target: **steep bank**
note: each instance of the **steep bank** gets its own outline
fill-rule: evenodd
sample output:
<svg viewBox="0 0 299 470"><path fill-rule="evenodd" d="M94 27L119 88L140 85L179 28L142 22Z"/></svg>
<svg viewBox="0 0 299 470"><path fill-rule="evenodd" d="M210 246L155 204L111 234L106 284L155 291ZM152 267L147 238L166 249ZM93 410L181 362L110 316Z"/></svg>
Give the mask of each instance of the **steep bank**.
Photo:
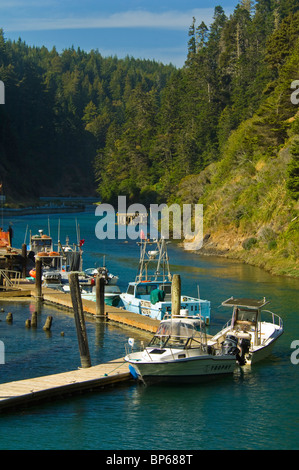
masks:
<svg viewBox="0 0 299 470"><path fill-rule="evenodd" d="M279 77L270 87L271 91L258 110L251 118L245 121L230 136L222 151L223 157L218 163L213 163L198 175L191 175L182 180L179 187L179 195L182 203L202 203L204 208L204 242L200 254L215 254L242 260L246 262L263 268L273 273L299 277L299 105L291 97L291 83L298 74L299 45L297 41L294 53L280 71Z"/></svg>

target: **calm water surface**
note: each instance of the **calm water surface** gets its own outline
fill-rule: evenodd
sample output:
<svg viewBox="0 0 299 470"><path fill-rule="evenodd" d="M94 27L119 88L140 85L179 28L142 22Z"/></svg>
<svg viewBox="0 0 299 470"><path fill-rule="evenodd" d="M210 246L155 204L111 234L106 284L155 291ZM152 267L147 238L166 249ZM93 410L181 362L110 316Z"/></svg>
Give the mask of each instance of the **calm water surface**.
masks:
<svg viewBox="0 0 299 470"><path fill-rule="evenodd" d="M169 244L171 271L181 275L183 293L196 296L199 288L201 297L212 301L212 322L209 333L216 333L231 316L230 310L219 307L220 303L231 296L260 298L265 296L271 303L269 308L282 317L286 331L269 358L251 368L247 368L231 377L224 377L205 384L145 387L137 384L119 386L99 392L45 404L1 415L0 449L158 450L259 449L299 449L299 366L291 363L291 341L299 340L298 299L299 281L270 275L260 269L237 262L183 252L179 247ZM62 310L29 302L0 303L5 312L0 313L0 338L5 344L5 365L0 365L0 383L75 369L80 365L74 321L71 315ZM80 227L80 237L85 239L84 252L84 268L102 265L104 254L110 271L120 276L119 285L124 291L128 282L135 277L139 252L135 241L97 240L94 233L97 220L92 212L73 215L50 215L50 228L53 239L57 240L59 218L61 242L67 234L72 242L77 240L75 217ZM128 337L133 336L138 340L144 339L141 333L108 324L102 325L88 319L87 329L92 365L122 356ZM30 229L34 233L41 228L48 233L48 216L4 218L4 229L10 222L14 230L14 247L23 244L27 227L27 243ZM39 324L37 330L26 330L24 321L39 307ZM50 335L41 330L48 315L54 316ZM13 325L6 324L5 317L8 311L13 312Z"/></svg>

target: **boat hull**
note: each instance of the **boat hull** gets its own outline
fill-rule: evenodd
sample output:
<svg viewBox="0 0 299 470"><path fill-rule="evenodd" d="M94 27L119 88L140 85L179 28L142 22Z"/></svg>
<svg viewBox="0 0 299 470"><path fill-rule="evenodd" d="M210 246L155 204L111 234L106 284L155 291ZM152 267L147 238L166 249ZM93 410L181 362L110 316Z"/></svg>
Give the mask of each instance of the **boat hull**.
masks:
<svg viewBox="0 0 299 470"><path fill-rule="evenodd" d="M265 359L271 355L276 342L283 333L283 331L277 331L275 335L269 340L268 344L261 346L262 347L251 348L249 352L250 357L247 359L247 363L251 365L256 363Z"/></svg>
<svg viewBox="0 0 299 470"><path fill-rule="evenodd" d="M171 302L160 302L153 304L149 301L139 299L131 295L125 294L121 294L120 297L123 303L125 309L133 313L144 315L157 320L162 321L166 313L171 313ZM205 300L195 299L188 297L182 296L181 303L181 309L185 309L189 311L188 315L196 315L200 312L202 317L207 325L211 324L210 323L210 302ZM190 300L183 300L188 299Z"/></svg>
<svg viewBox="0 0 299 470"><path fill-rule="evenodd" d="M105 294L104 299L104 301L106 305L117 307L119 305L120 299L119 295L111 296L106 296Z"/></svg>
<svg viewBox="0 0 299 470"><path fill-rule="evenodd" d="M252 365L265 359L271 354L275 345L277 341L283 333L283 329L277 325L263 322L261 324L261 331L264 338L260 345L254 345L252 340L248 353L245 355L246 365ZM220 332L208 342L210 345L215 344L218 338L224 337L228 334L238 334L229 327Z"/></svg>
<svg viewBox="0 0 299 470"><path fill-rule="evenodd" d="M212 356L203 356L201 357L163 362L137 362L128 360L130 367L134 369L137 378L146 383L173 382L179 383L196 382L209 377L213 377L225 374L232 374L237 367L235 357L228 355L220 358Z"/></svg>

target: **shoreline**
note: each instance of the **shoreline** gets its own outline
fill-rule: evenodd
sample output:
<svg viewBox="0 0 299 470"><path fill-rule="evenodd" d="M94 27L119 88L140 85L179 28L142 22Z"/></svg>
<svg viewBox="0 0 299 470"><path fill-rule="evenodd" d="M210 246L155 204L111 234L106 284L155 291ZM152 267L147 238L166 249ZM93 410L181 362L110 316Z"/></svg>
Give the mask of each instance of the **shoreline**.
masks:
<svg viewBox="0 0 299 470"><path fill-rule="evenodd" d="M178 245L185 251L191 251L199 256L212 257L217 257L235 261L259 268L272 275L285 277L293 279L299 279L299 268L298 261L292 257L286 258L279 256L277 252L272 252L263 250L263 247L253 247L249 250L241 249L242 244L237 242L233 243L231 249L226 242L225 244L217 239L213 240L211 236L205 236L201 248L192 250L192 249L187 250L185 246L188 242L182 242Z"/></svg>
<svg viewBox="0 0 299 470"><path fill-rule="evenodd" d="M272 264L273 258L269 258L267 259L262 256L261 253L256 253L247 259L237 252L231 252L228 250L223 250L211 249L201 248L203 249L193 251L198 255L208 257L213 256L227 259L232 260L253 266L262 269L272 275L285 277L293 279L299 279L299 270L295 263L289 263L284 266L276 266Z"/></svg>
<svg viewBox="0 0 299 470"><path fill-rule="evenodd" d="M32 215L45 214L68 213L84 212L85 210L85 206L80 206L82 207L48 207L42 208L44 207L34 208L25 208L7 209L3 209L2 211L3 217L7 216L8 217L17 216Z"/></svg>

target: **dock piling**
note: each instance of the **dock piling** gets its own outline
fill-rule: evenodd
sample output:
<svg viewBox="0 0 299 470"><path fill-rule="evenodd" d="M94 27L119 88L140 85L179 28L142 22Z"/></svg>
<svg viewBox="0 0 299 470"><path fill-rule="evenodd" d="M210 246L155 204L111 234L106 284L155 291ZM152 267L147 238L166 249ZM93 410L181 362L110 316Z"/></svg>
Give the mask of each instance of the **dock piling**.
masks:
<svg viewBox="0 0 299 470"><path fill-rule="evenodd" d="M37 313L36 311L32 313L31 324L32 327L35 328L37 327Z"/></svg>
<svg viewBox="0 0 299 470"><path fill-rule="evenodd" d="M52 316L48 316L46 320L45 324L43 328L44 331L50 331L52 324L53 317Z"/></svg>
<svg viewBox="0 0 299 470"><path fill-rule="evenodd" d="M26 274L27 260L27 246L24 242L24 244L22 244L22 264L23 262L22 277L25 278L26 278Z"/></svg>
<svg viewBox="0 0 299 470"><path fill-rule="evenodd" d="M104 278L97 275L96 280L96 316L102 318L106 317L105 316L105 307L104 298L105 284L105 280Z"/></svg>
<svg viewBox="0 0 299 470"><path fill-rule="evenodd" d="M71 273L69 276L69 281L71 297L73 308L78 340L78 342L82 368L86 368L91 367L91 362L88 343L82 302L78 277L78 273Z"/></svg>
<svg viewBox="0 0 299 470"><path fill-rule="evenodd" d="M35 267L36 269L36 279L35 283L36 291L36 297L39 299L43 298L42 297L42 263L40 258L38 257L36 257Z"/></svg>
<svg viewBox="0 0 299 470"><path fill-rule="evenodd" d="M7 316L6 317L6 322L8 323L12 323L13 321L13 316L11 312L8 312Z"/></svg>
<svg viewBox="0 0 299 470"><path fill-rule="evenodd" d="M172 316L179 315L180 315L181 299L181 282L180 275L175 274L173 275L172 284L171 296L172 306Z"/></svg>

